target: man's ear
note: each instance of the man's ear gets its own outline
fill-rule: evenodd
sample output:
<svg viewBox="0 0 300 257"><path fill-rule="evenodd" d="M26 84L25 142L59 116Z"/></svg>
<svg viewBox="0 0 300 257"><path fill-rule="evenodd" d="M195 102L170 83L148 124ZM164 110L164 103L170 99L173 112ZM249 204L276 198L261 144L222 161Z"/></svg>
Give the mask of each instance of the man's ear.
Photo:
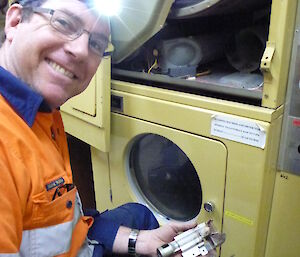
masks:
<svg viewBox="0 0 300 257"><path fill-rule="evenodd" d="M22 6L18 4L13 4L7 11L6 13L5 28L6 39L9 41L12 41L15 34L17 30L17 28L21 21L22 17Z"/></svg>

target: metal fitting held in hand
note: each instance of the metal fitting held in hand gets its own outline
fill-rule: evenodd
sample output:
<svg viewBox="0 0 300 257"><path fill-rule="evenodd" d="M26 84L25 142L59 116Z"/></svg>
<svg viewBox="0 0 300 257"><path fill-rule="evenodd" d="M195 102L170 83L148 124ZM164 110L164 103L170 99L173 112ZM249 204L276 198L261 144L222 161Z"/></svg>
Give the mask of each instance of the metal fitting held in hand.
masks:
<svg viewBox="0 0 300 257"><path fill-rule="evenodd" d="M204 222L193 228L182 233L175 237L174 236L174 241L171 242L162 246L157 249L157 255L160 257L167 257L172 255L180 251L183 257L189 257L204 256L208 254L212 250L224 243L225 239L225 233L220 233L215 231L212 220L207 221L209 222Z"/></svg>

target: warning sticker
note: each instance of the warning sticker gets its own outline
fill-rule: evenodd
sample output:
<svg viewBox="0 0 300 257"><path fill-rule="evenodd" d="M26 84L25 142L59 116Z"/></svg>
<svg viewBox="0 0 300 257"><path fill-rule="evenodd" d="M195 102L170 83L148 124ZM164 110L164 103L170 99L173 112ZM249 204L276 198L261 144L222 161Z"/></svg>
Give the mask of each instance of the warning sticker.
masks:
<svg viewBox="0 0 300 257"><path fill-rule="evenodd" d="M217 115L212 117L211 126L211 135L216 136L238 142L253 146L264 149L266 141L266 134L265 129L260 126L254 122L249 122L244 120L231 118L226 116Z"/></svg>
<svg viewBox="0 0 300 257"><path fill-rule="evenodd" d="M300 127L300 120L298 119L294 119L293 121L293 125L297 127Z"/></svg>

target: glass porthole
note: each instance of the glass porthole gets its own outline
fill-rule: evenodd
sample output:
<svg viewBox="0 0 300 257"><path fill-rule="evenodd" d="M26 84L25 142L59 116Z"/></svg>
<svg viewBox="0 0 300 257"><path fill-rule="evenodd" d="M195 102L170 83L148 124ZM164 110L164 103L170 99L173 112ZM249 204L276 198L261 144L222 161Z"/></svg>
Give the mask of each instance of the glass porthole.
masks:
<svg viewBox="0 0 300 257"><path fill-rule="evenodd" d="M149 206L162 215L168 218L182 221L191 219L197 216L200 211L202 203L202 191L200 181L196 171L192 163L184 152L176 144L164 137L154 134L146 134L137 138L130 149L129 158L129 176L139 195Z"/></svg>

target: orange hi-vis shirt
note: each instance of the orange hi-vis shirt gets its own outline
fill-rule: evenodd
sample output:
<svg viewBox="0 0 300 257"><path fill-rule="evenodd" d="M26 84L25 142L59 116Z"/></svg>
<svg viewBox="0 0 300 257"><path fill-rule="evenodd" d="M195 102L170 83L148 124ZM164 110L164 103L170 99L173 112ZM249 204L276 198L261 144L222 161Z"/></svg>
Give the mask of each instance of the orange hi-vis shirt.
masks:
<svg viewBox="0 0 300 257"><path fill-rule="evenodd" d="M0 198L0 257L18 256L27 257L76 256L92 256L94 246L88 245L87 232L93 222L93 218L83 216L79 197L76 188L72 186L68 187L63 185L72 184L72 176L66 139L62 121L59 110L44 112L39 111L45 104L41 96L27 90L27 85L13 77L1 68L0 73ZM8 87L18 82L18 89Z"/></svg>

